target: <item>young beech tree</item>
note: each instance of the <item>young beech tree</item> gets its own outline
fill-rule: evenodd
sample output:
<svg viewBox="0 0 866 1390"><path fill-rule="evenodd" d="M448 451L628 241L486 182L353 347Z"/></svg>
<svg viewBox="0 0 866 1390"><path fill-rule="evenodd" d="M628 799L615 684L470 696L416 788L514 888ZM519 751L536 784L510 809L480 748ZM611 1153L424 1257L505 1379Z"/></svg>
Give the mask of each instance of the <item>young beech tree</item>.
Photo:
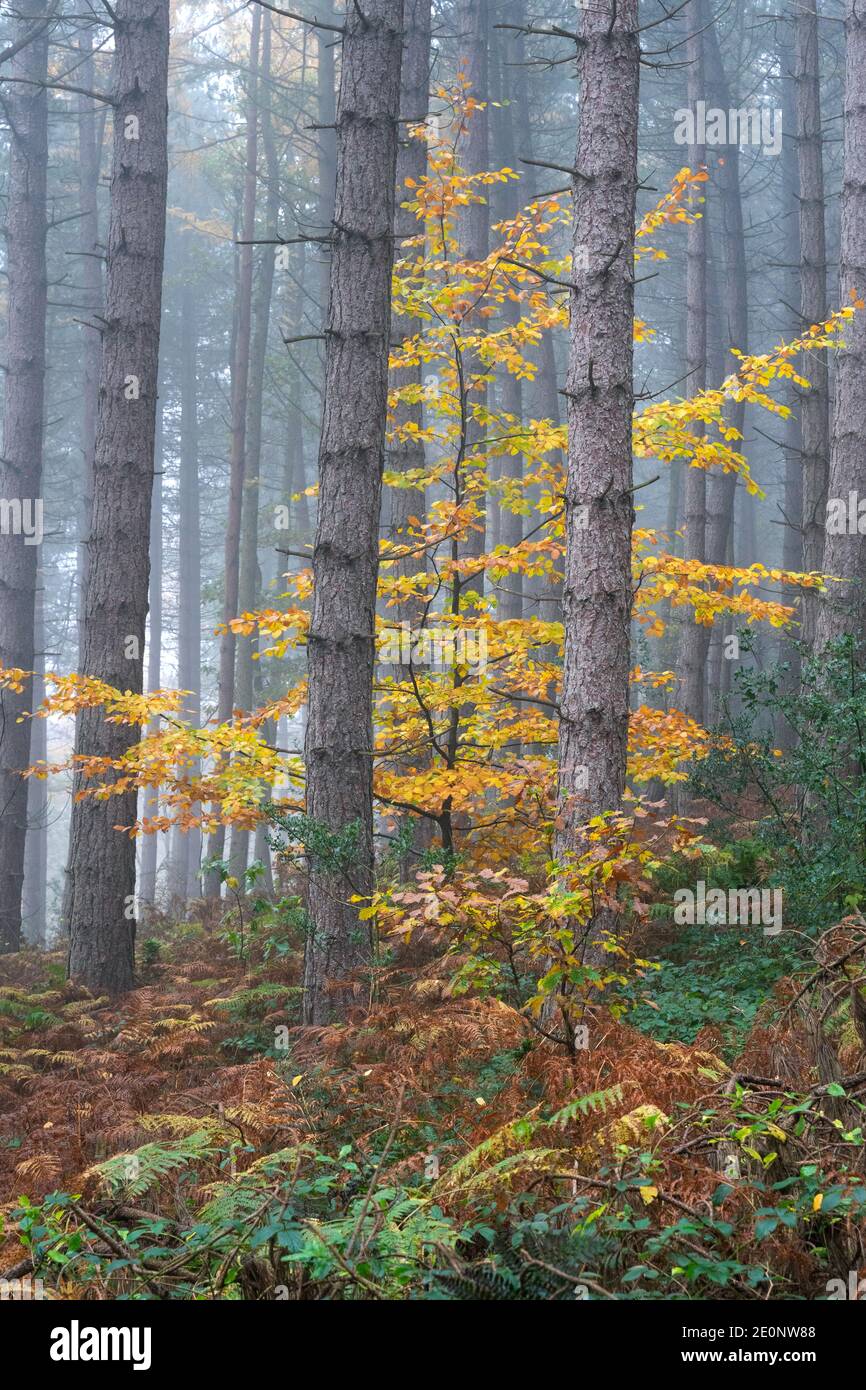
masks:
<svg viewBox="0 0 866 1390"><path fill-rule="evenodd" d="M457 214L468 198L520 178L513 169L464 174L452 136L465 117L466 92L461 88L454 98L454 119L440 136L423 126L412 132L428 146L427 171L405 199L420 229L396 264L392 291L396 316L419 326L391 350L395 380L421 365L425 375L423 439L430 442L423 469L385 474L391 488L425 486L433 501L422 516L408 517L402 536L382 538L378 588L380 644L372 750L373 795L386 831L413 814L431 828L443 867L434 896L442 901L441 926L454 918L447 901L451 869L464 885L520 860L543 882L554 854L557 722L563 630L556 620L506 617L490 599L515 576L549 580L560 573L564 544L565 428L547 419L516 423L503 406L491 410L461 388L469 358L498 379L492 400L504 400L504 374L532 381L539 339L566 323L570 256L552 254L568 219L567 208L549 194L494 227L490 255L480 264L461 257ZM68 714L87 703L132 726L160 716L165 726L128 750L123 771L135 786L162 783L161 831L198 829L202 804L208 832L215 817L249 830L262 824L262 797L280 801L281 859L303 873L306 856L314 871L337 861L353 879L356 844L351 820L345 836L303 820L305 769L301 758L280 752L267 730L303 708L305 682L231 724L192 729L177 720L186 698L181 691L139 697L49 673L47 710ZM652 400L630 422L635 456L739 474L751 493L759 491L723 428L727 404L738 398L782 414L769 388L796 379L791 364L798 356L834 345L853 310L848 308L797 340L758 357L740 357L737 373L683 401ZM665 553L652 530L639 529L632 536L631 563L634 615L650 637L663 633L659 609L687 607L702 626L728 615L784 626L793 610L756 592L769 581L801 585L801 577L756 566L739 571ZM656 776L666 783L684 780L683 763L713 746L706 731L677 711L638 706L628 722L628 782L635 792ZM606 863L631 836L624 816L575 831L575 857L556 867L541 915L584 925L601 905L592 898L602 849ZM308 569L289 575L282 603L233 621L238 635L260 630L270 657L281 657L307 639L312 575ZM636 228L635 260L665 256L647 240L654 232L693 223L687 199L705 179L683 168L670 191ZM465 540L490 498L530 520L522 541L467 558ZM394 444L412 441L419 426L400 407L419 401L418 383L409 381L391 390L391 433ZM577 987L570 948L541 990L546 998ZM463 478L463 446L470 411L484 434L471 478ZM557 955L546 927L533 928L531 904L525 924L537 961ZM465 581L483 565L491 597L481 609L465 598ZM498 902L472 890L472 902L494 932ZM664 687L672 672L633 671L635 686ZM93 759L92 796L115 771ZM422 633L409 631L403 618L407 602L420 612ZM503 465L513 448L526 460L519 476L510 476ZM381 894L358 910L359 926L377 916ZM638 319L633 326L635 341L649 341L652 330ZM464 304L478 301L483 312L467 327ZM602 898L614 911L616 878L609 878ZM407 571L406 560L420 552L430 563ZM383 856L377 881L386 883L394 869ZM448 106L450 93L437 87L437 107ZM219 775L200 770L219 762Z"/></svg>
<svg viewBox="0 0 866 1390"><path fill-rule="evenodd" d="M33 666L38 547L41 541L41 490L43 446L47 280L46 259L47 106L46 99L49 23L56 6L48 0L21 0L13 41L22 43L11 64L12 81L3 90L10 149L6 207L8 322L5 350L5 398L3 450L0 459L0 492L6 512L0 532L0 666L29 668ZM17 951L20 938L28 796L22 774L30 761L30 692L4 690L0 710L0 951Z"/></svg>
<svg viewBox="0 0 866 1390"><path fill-rule="evenodd" d="M120 691L141 694L148 594L150 514L153 477L167 177L167 89L170 0L117 0L113 94L113 156L107 266L105 323L94 468L90 558L85 597L81 677L106 681ZM80 799L74 803L70 845L70 975L100 992L122 992L133 984L134 947L135 842L115 827L131 825L136 816L136 791L121 777L114 777L109 797ZM82 710L76 737L76 792L84 791L91 757L120 759L136 740L135 726L107 723L98 709Z"/></svg>
<svg viewBox="0 0 866 1390"><path fill-rule="evenodd" d="M352 896L371 892L374 868L372 791L373 761L372 698L380 506L386 427L396 166L402 47L403 0L365 0L364 7L347 8L337 120L337 178L326 351L326 376L319 464L319 505L313 560L314 585L308 645L309 713L306 737L307 814L334 842L309 845L309 906L314 928L306 950L304 1017L316 1024L344 1011L352 995L339 981L370 958L369 929L361 926Z"/></svg>
<svg viewBox="0 0 866 1390"><path fill-rule="evenodd" d="M569 436L565 501L566 547L563 596L565 632L559 735L559 777L562 806L556 854L563 857L575 848L575 829L592 815L618 809L625 783L629 711L630 628L632 605L632 466L634 265L639 67L636 0L621 0L613 14L593 8L583 14L579 49L580 123L573 189L574 211L570 347L567 389Z"/></svg>

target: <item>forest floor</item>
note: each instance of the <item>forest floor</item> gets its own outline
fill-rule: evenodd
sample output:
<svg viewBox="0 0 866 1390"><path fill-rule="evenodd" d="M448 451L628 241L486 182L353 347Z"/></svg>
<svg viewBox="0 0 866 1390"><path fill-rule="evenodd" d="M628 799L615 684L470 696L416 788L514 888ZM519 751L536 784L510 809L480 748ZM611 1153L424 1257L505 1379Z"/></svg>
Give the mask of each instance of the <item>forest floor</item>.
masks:
<svg viewBox="0 0 866 1390"><path fill-rule="evenodd" d="M39 1274L52 1297L483 1297L818 1297L830 1278L866 1265L863 1249L862 1041L852 1028L815 1034L813 1013L792 1002L806 977L780 979L731 1054L723 1029L704 1026L693 1039L663 1041L600 1008L594 1012L591 1049L571 1054L538 1036L525 1015L495 997L452 996L455 961L417 940L380 973L375 1004L344 1028L299 1026L301 946L248 943L246 960L219 924L162 922L141 946L141 986L114 1004L66 982L63 954L28 952L0 959L0 1274ZM824 960L851 945L851 924L824 942Z"/></svg>

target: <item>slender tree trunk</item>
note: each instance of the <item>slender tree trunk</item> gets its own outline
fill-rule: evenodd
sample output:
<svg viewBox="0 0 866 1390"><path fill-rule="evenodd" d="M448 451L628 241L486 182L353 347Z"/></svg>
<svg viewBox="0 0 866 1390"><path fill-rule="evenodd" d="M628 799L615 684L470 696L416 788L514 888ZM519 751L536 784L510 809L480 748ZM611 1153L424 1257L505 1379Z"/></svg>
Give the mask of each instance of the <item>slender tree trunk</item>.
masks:
<svg viewBox="0 0 866 1390"><path fill-rule="evenodd" d="M163 422L161 406L158 402L154 460L154 477L151 506L150 564L147 688L151 692L159 689L161 684L162 632L163 624L163 545L162 522L163 498ZM158 835L154 834L142 836L139 884L139 898L142 903L152 906L156 904L157 886ZM144 818L151 820L159 815L159 787L146 788L142 797ZM147 730L149 736L157 735L161 726L158 719L150 723Z"/></svg>
<svg viewBox="0 0 866 1390"><path fill-rule="evenodd" d="M83 651L84 595L86 587L93 479L93 458L95 445L102 346L100 318L103 307L102 251L99 242L99 219L98 196L105 113L85 98L81 98L78 122L80 229L80 273L90 326L85 328L82 342L83 366L81 441L82 453L82 486L79 507L79 545L77 557L77 590L79 597L78 650ZM81 56L80 85L91 89L95 87L92 35L86 28L78 39Z"/></svg>
<svg viewBox="0 0 866 1390"><path fill-rule="evenodd" d="M715 181L719 191L718 201L722 255L726 293L723 299L727 309L722 318L725 352L733 348L748 350L748 285L739 165L739 150L737 144L729 144L715 166ZM709 477L707 495L706 560L713 565L727 564L729 538L732 531L737 475L716 473ZM728 111L734 104L719 45L715 20L710 20L703 34L708 103ZM719 639L711 654L709 686L711 692L720 692L723 644ZM724 410L725 425L742 433L745 419L745 403L731 401ZM734 361L728 357L728 370L734 370Z"/></svg>
<svg viewBox="0 0 866 1390"><path fill-rule="evenodd" d="M402 121L423 124L428 116L431 37L431 0L405 0L405 35L402 67L400 111ZM422 228L414 214L400 206L414 196L406 181L417 185L427 173L427 147L425 141L409 137L404 123L397 157L395 235L398 257L405 239L418 236ZM409 544L406 534L410 516L424 517L426 509L425 488L390 488L390 539L396 546ZM396 472L424 470L426 460L424 439L413 433L404 438L395 437L389 446L388 468ZM410 426L419 431L423 425L423 405L400 402L395 408L392 427L395 433ZM396 620L415 629L423 618L425 600L408 599L396 607ZM423 385L423 367L419 365L395 370L391 375L392 390ZM420 320L403 317L395 313L392 320L392 338L395 345L421 331ZM424 554L406 556L395 567L394 574L407 577L423 572L426 567ZM413 247L406 254L416 259L421 253Z"/></svg>
<svg viewBox="0 0 866 1390"><path fill-rule="evenodd" d="M102 353L103 287L102 264L104 257L99 238L99 183L106 114L105 108L97 109L97 104L81 96L78 121L80 221L79 230L80 270L83 300L88 316L82 339L83 376L82 385L81 442L82 461L80 492L78 502L78 545L76 557L77 633L77 663L80 671L84 644L84 602L89 564L89 541L92 509L93 469ZM90 89L95 88L92 33L84 28L79 39L81 86ZM71 907L71 884L67 869L65 873L61 920L68 924ZM71 852L71 821L66 862L68 867Z"/></svg>
<svg viewBox="0 0 866 1390"><path fill-rule="evenodd" d="M719 192L722 253L725 273L727 314L723 319L727 349L748 350L747 274L740 183L738 145L731 144L725 147L724 159L716 162L715 177ZM716 474L711 475L708 491L708 512L706 539L707 561L712 564L724 564L733 515L736 474ZM733 105L732 94L721 55L715 21L711 20L703 34L708 96L714 106L727 110ZM726 425L742 431L745 408L742 402L733 402L725 410Z"/></svg>
<svg viewBox="0 0 866 1390"><path fill-rule="evenodd" d="M866 289L866 16L853 0L847 0L845 25L846 41L843 165L840 248L840 301L850 305L852 292L862 298ZM860 499L866 497L866 312L859 311L845 327L845 347L838 352L828 491L829 498L846 502L852 490ZM829 525L826 530L823 571L845 582L831 585L821 604L816 626L816 644L819 649L847 633L862 643L866 616L866 537L848 527L842 535Z"/></svg>
<svg viewBox="0 0 866 1390"><path fill-rule="evenodd" d="M44 947L47 941L47 886L49 801L47 780L33 776L28 783L28 825L26 843L24 893L24 935L28 944ZM40 568L37 578L35 618L35 649L33 689L33 709L37 709L45 697L45 660L44 577ZM30 754L31 766L47 762L47 721L37 717L32 724Z"/></svg>
<svg viewBox="0 0 866 1390"><path fill-rule="evenodd" d="M496 161L498 167L516 168L518 164L514 124L514 107L507 99L507 74L512 70L510 65L522 61L522 44L519 48L513 41L500 39L497 68L499 92L499 99L503 104L497 114L496 129L499 139ZM519 569L506 576L498 597L498 613L503 620L520 619L523 613L523 577ZM506 370L502 378L502 407L505 413L513 418L514 423L508 426L508 431L522 429L524 414L523 387L521 378ZM499 505L499 526L498 543L510 550L515 550L523 540L523 515ZM520 184L509 181L502 188L501 209L503 220L513 220L520 211ZM519 452L505 454L499 476L519 482L523 477L523 454ZM514 329L520 321L522 310L520 304L508 299L503 309L504 325Z"/></svg>
<svg viewBox="0 0 866 1390"><path fill-rule="evenodd" d="M260 259L253 314L249 391L247 409L247 430L239 602L239 612L253 611L258 603L262 587L258 552L259 536L260 483L265 373L275 272L275 249L272 244L259 248ZM261 107L262 142L266 157L267 191L265 224L267 238L276 238L280 201L279 170L270 112L271 16L265 12L262 45L261 80L264 95ZM237 680L236 703L242 710L251 711L255 705L254 688L256 636L240 636L237 645ZM237 827L232 830L231 847L232 874L241 879L249 858L249 830Z"/></svg>
<svg viewBox="0 0 866 1390"><path fill-rule="evenodd" d="M10 154L6 210L6 276L8 308L3 448L0 460L0 667L33 670L38 547L41 543L47 277L46 270L47 99L48 19L54 7L45 0L19 0L13 42L36 34L11 60L11 74L18 80L6 88L5 107L10 129ZM8 688L0 692L0 953L17 951L20 941L28 794L22 773L29 766L32 690L26 683L21 693Z"/></svg>
<svg viewBox="0 0 866 1390"><path fill-rule="evenodd" d="M180 383L181 405L180 440L178 656L178 685L187 693L183 716L193 728L201 723L201 557L197 371L198 336L195 288L191 280L192 256L188 251L187 268L181 299L181 346ZM199 876L202 832L196 827L186 832L175 830L171 859L172 868L171 897L181 901L202 896ZM200 772L200 763L196 762L189 772L194 779ZM195 805L192 814L199 815L200 807Z"/></svg>
<svg viewBox="0 0 866 1390"><path fill-rule="evenodd" d="M620 0L614 16L601 9L591 9L582 16L583 45L579 50L580 129L575 166L581 175L574 179L574 247L588 247L588 263L574 256L568 384L569 447L566 488L565 647L560 713L559 774L561 809L555 845L556 857L561 860L577 849L581 825L594 815L619 808L624 789L629 708L630 620L632 603L631 542L634 513L632 487L634 250L639 72L636 0Z"/></svg>
<svg viewBox="0 0 866 1390"><path fill-rule="evenodd" d="M797 337L801 331L800 312L801 301L798 194L799 186L797 128L797 90L794 49L791 39L790 20L780 21L778 46L783 116L781 254L782 266L782 299L786 309L786 338ZM793 571L801 569L804 548L803 509L802 393L791 383L786 392L786 403L791 410L784 431L783 553L783 568ZM779 656L788 666L785 682L787 691L798 689L800 681L800 656L788 630L780 633ZM783 600L794 607L800 606L800 590L790 589L782 593ZM743 514L754 525L754 504L743 498ZM790 727L786 724L780 736L787 742L790 737Z"/></svg>
<svg viewBox="0 0 866 1390"><path fill-rule="evenodd" d="M318 163L317 233L328 238L332 235L335 200L337 146L336 117L336 68L333 36L328 30L317 30L317 71L316 78ZM324 325L327 315L330 269L328 249L322 245L319 258L319 285L320 321ZM324 22L334 22L336 17L333 0L325 0L317 15Z"/></svg>
<svg viewBox="0 0 866 1390"><path fill-rule="evenodd" d="M372 891L374 870L372 791L372 687L375 659L375 614L379 551L379 522L387 405L395 186L404 0L365 0L362 12L351 6L347 12L337 124L337 192L327 337L325 394L319 466L320 494L313 566L314 590L309 640L309 714L306 741L307 813L315 827L324 827L326 842L308 846L310 912L315 927L306 950L304 1016L308 1024L343 1015L355 997L346 975L371 960L371 942L351 897Z"/></svg>
<svg viewBox="0 0 866 1390"><path fill-rule="evenodd" d="M526 160L535 157L531 113L539 101L538 93L529 80L524 37L518 33L513 40L514 66L510 73L509 84L513 89L514 119L520 122L517 152L519 159ZM541 338L533 411L538 418L559 425L563 416L553 331L546 331ZM523 577L524 617L541 617L550 622L562 620L562 591L561 582L540 578ZM537 196L537 170L528 163L521 173L520 196L525 207ZM539 660L555 661L559 658L552 647L536 653ZM531 500L538 501L539 489L533 486L529 494Z"/></svg>
<svg viewBox="0 0 866 1390"><path fill-rule="evenodd" d="M217 722L222 725L231 721L235 703L235 677L236 637L230 625L239 612L241 526L246 466L247 397L249 388L252 316L253 265L257 179L258 133L258 69L262 11L257 5L252 11L248 88L246 106L246 153L237 292L236 328L232 369L230 482L224 553L225 585L223 620L225 626L220 638ZM226 826L221 821L209 837L207 855L210 861L222 860L225 852ZM204 876L204 889L206 897L219 898L221 883L219 870L211 867Z"/></svg>
<svg viewBox="0 0 866 1390"><path fill-rule="evenodd" d="M799 188L799 221L800 305L803 328L826 320L828 311L819 36L817 0L805 0L796 11L796 85ZM807 371L812 390L802 394L800 410L802 482L802 567L808 572L821 570L824 556L824 534L830 451L829 377L826 352L811 354ZM804 590L802 598L802 639L813 646L820 600Z"/></svg>
<svg viewBox="0 0 866 1390"><path fill-rule="evenodd" d="M90 563L85 604L84 673L118 689L141 693L148 594L150 508L153 479L167 179L167 88L170 0L152 0L143 15L139 0L116 0L113 159L104 341L95 457ZM71 859L70 975L97 992L120 993L132 987L134 967L135 843L115 826L132 826L136 815L136 792L127 791L104 800L75 801L72 814ZM120 760L138 738L138 729L106 722L99 708L81 715L75 754ZM75 789L84 791L87 781L78 773Z"/></svg>
<svg viewBox="0 0 866 1390"><path fill-rule="evenodd" d="M706 388L707 328L707 203L705 199L699 219L688 226L686 249L686 376L684 395L693 396ZM679 666L680 680L679 704L685 713L700 724L704 723L706 665L711 628L693 621L687 613L682 626ZM685 557L703 563L706 558L706 529L707 475L705 469L687 466L684 470ZM688 74L688 104L693 112L705 93L703 40L705 17L703 0L692 0L687 16L689 34L687 42ZM695 172L706 164L706 149L701 143L689 147L689 167ZM704 434L703 426L695 426L696 446Z"/></svg>
<svg viewBox="0 0 866 1390"><path fill-rule="evenodd" d="M464 559L480 560L487 546L484 528L485 493L478 485L478 456L483 450L488 430L476 419L476 409L483 409L487 401L487 388L482 379L489 369L476 354L466 350L462 353L465 433L460 470L461 500L465 500L468 484L472 479L471 495L481 514L478 518L480 529L473 527L461 547ZM459 56L467 84L465 92L477 102L486 103L489 97L489 74L488 51L489 17L488 0L459 0ZM461 260L471 263L484 263L490 250L490 214L488 201L470 203L458 212L456 233ZM467 174L475 174L489 170L489 127L487 111L483 106L470 114L458 150L458 162ZM474 592L482 595L485 586L483 573L465 580L460 588L464 598ZM474 315L463 320L468 333L477 333L480 321Z"/></svg>

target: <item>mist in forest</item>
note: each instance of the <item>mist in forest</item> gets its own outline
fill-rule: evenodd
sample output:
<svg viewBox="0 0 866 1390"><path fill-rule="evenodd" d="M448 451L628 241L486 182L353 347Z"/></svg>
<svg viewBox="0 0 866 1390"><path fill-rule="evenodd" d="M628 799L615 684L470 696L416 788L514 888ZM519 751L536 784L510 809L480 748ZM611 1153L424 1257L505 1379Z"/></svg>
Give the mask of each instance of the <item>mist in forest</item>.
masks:
<svg viewBox="0 0 866 1390"><path fill-rule="evenodd" d="M443 1230L421 1238L423 1274L365 1260L383 1232L346 1196L349 1236L322 1275L299 1234L291 1276L228 1222L208 1297L361 1296L480 1297L475 1252L444 1229L457 1211L474 1220L488 1158L511 1159L554 1203L565 1133L591 1151L665 1142L672 1106L700 1106L667 1047L723 1089L730 1112L682 1124L697 1170L746 1185L751 1164L780 1179L768 1110L742 1153L741 1091L835 1097L811 1141L779 1121L801 1163L796 1212L820 1213L831 1183L845 1191L846 1233L796 1226L800 1266L744 1245L723 1275L685 1262L650 1297L766 1297L779 1279L793 1297L824 1298L825 1277L856 1269L862 1203L852 1197L866 1048L862 720L866 720L866 17L852 0L296 0L5 0L0 7L0 186L4 231L0 288L0 1025L0 1133L23 1100L15 1087L44 1048L45 1085L105 1026L120 1050L138 1045L191 1096L210 1068L273 1065L290 1097L316 1066L337 1094L391 1058L400 1093L383 1092L386 1146L366 1150L372 1194L388 1153L432 1181ZM119 1171L152 1132L100 1112L74 1163L25 1140L7 1196L94 1189L156 1219L151 1152ZM613 1241L609 1276L586 1255L533 1252L534 1278L564 1279L549 1296L627 1298L671 1262L599 1221L598 1242ZM450 1150L417 1093L485 1052L487 1072L466 1079L466 1152ZM99 1296L191 1297L188 1272L164 1276L152 1257L100 1278ZM679 1158L671 1147L658 1180L636 1159L631 1179L654 1221ZM536 1133L529 1102L552 1109L557 1144L518 1159L515 1136ZM241 1134L267 1173L278 1143L261 1111ZM442 1020L402 1054L403 1011ZM198 1161L185 1119L167 1125L177 1163ZM288 1122L293 1144L313 1143L309 1107ZM98 1242L112 1213L96 1204L84 1239ZM141 1111L171 1110L164 1077ZM224 1126L200 1141L210 1157L230 1142ZM500 1217L521 1192L519 1175L497 1198ZM276 1103L258 1071L251 1106Z"/></svg>

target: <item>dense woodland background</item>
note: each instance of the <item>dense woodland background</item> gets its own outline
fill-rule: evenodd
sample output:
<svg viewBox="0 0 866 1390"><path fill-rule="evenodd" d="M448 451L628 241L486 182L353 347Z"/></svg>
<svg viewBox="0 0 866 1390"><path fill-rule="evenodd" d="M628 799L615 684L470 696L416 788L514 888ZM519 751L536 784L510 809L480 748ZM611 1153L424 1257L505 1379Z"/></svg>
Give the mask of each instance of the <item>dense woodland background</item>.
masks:
<svg viewBox="0 0 866 1390"><path fill-rule="evenodd" d="M212 0L15 0L0 7L3 454L0 463L0 1199L5 1205L3 1279L41 1279L51 1298L855 1298L864 1252L866 724L866 313L866 21L853 0L588 0L370 0L285 6Z"/></svg>

